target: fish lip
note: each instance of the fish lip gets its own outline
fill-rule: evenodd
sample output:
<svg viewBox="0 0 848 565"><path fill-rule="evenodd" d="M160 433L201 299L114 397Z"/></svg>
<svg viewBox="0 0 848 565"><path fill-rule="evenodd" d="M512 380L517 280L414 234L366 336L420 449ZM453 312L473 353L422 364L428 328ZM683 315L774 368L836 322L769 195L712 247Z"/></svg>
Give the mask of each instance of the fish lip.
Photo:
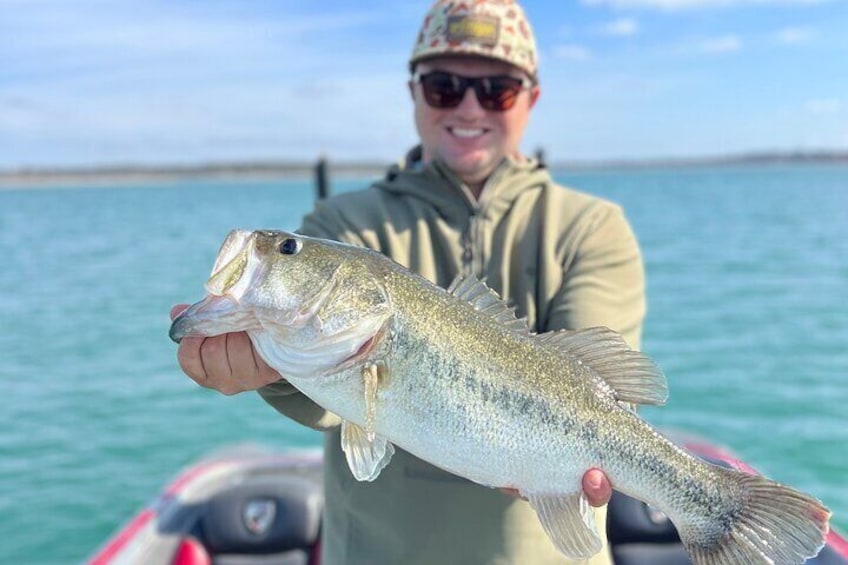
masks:
<svg viewBox="0 0 848 565"><path fill-rule="evenodd" d="M210 277L205 286L207 294L202 300L192 305L174 319L169 330L169 338L179 344L184 337L207 337L256 328L257 324L256 317L251 308L242 302L256 281L264 272L264 266L256 253L255 244L256 233L244 230L232 230L228 236L220 251ZM245 261L240 267L236 265L237 278L229 279L226 271L242 255Z"/></svg>
<svg viewBox="0 0 848 565"><path fill-rule="evenodd" d="M228 263L246 248L255 236L255 232L241 229L234 229L229 232L222 245L216 258L210 277L218 273L224 265Z"/></svg>
<svg viewBox="0 0 848 565"><path fill-rule="evenodd" d="M173 321L169 330L169 339L179 344L184 337L210 337L239 330L227 326L226 321L235 317L243 311L238 302L226 295L215 295L209 294L202 300L192 305L177 316Z"/></svg>
<svg viewBox="0 0 848 565"><path fill-rule="evenodd" d="M255 247L256 233L244 230L231 230L220 250L211 274L204 286L207 292L212 295L224 295L228 294L237 300L246 290L250 288L262 270L262 263L257 256Z"/></svg>

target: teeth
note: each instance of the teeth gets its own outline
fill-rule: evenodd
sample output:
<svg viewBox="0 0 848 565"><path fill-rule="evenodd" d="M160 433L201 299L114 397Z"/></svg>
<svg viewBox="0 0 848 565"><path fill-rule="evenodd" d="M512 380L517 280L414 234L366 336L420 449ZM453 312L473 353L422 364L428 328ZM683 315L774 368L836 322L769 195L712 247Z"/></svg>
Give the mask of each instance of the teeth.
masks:
<svg viewBox="0 0 848 565"><path fill-rule="evenodd" d="M474 129L456 128L451 128L452 133L458 137L467 138L476 137L482 135L484 132L484 130L479 128Z"/></svg>

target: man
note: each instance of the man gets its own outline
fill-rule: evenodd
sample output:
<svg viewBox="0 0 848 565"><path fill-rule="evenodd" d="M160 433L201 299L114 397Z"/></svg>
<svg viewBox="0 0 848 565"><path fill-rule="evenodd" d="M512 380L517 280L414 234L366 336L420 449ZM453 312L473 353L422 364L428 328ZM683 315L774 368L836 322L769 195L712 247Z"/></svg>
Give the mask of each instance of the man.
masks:
<svg viewBox="0 0 848 565"><path fill-rule="evenodd" d="M507 0L464 2L438 1L427 14L410 60L410 87L421 145L410 152L403 166L391 168L386 178L367 189L323 201L303 221L301 233L374 248L440 285L447 286L456 275L477 275L515 306L537 332L604 324L622 333L632 347L638 347L644 308L643 270L637 243L620 209L610 203L557 186L542 165L521 155L519 145L532 108L540 96L533 33L519 5ZM228 394L255 389L280 412L310 427L325 431L325 479L326 509L323 530L324 563L402 564L567 563L548 539L529 504L509 493L473 484L434 467L399 449L374 483L355 481L340 450L339 417L320 408L291 386L257 356L244 332L211 338L183 339L178 354L182 369L199 384ZM591 470L583 477L584 492L592 504L600 507L610 499L610 485L601 471ZM610 562L606 547L591 563ZM604 532L605 510L598 509L598 527Z"/></svg>

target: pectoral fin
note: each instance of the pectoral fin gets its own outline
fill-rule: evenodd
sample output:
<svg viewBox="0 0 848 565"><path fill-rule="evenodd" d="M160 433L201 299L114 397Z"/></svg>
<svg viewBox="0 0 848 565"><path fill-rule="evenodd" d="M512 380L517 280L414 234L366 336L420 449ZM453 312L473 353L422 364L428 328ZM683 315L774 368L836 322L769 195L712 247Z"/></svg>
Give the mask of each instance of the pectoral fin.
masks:
<svg viewBox="0 0 848 565"><path fill-rule="evenodd" d="M343 421L341 429L341 444L351 471L355 478L360 481L372 481L378 477L381 471L389 462L394 452L394 446L383 437L368 433L362 427L347 421Z"/></svg>
<svg viewBox="0 0 848 565"><path fill-rule="evenodd" d="M587 559L596 554L602 547L602 542L596 529L594 511L581 491L572 494L550 495L531 495L526 497L536 512L543 527L557 548L568 557L574 559Z"/></svg>
<svg viewBox="0 0 848 565"><path fill-rule="evenodd" d="M387 370L386 366L384 362L368 363L362 370L363 384L365 392L365 406L366 410L365 417L365 426L366 436L368 441L374 441L376 434L375 430L376 422L377 395L381 382L385 377Z"/></svg>

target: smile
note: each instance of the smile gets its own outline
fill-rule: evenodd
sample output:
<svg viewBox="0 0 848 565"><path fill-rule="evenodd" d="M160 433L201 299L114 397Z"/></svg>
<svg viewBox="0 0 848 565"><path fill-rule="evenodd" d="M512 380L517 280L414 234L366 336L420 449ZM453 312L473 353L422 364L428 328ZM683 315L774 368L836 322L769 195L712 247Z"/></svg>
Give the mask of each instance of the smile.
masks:
<svg viewBox="0 0 848 565"><path fill-rule="evenodd" d="M451 134L457 137L466 139L473 138L481 136L486 133L486 130L482 128L467 128L449 127L448 130Z"/></svg>

